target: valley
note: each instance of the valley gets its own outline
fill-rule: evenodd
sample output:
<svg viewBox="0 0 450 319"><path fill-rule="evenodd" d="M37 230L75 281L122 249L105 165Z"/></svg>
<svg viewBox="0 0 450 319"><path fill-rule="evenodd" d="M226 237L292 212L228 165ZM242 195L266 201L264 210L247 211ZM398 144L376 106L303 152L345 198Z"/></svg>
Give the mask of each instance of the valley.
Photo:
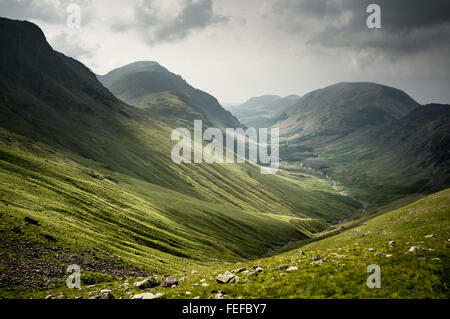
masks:
<svg viewBox="0 0 450 319"><path fill-rule="evenodd" d="M246 298L448 298L450 179L450 106L434 104L422 106L400 90L373 83L341 83L300 96L263 96L225 110L213 96L192 86L182 78L154 61L135 62L98 76L80 62L54 50L39 27L31 22L0 18L0 53L0 298L76 299ZM279 128L281 133L280 166L276 174L261 174L262 165L248 161L207 163L175 162L172 157L172 131L181 126L188 135L195 129L195 120L222 133L228 128ZM383 272L383 289L370 290L365 286L366 266L373 263L380 264ZM81 290L66 287L67 266L73 264L81 267ZM202 149L206 145L200 141L196 147Z"/></svg>

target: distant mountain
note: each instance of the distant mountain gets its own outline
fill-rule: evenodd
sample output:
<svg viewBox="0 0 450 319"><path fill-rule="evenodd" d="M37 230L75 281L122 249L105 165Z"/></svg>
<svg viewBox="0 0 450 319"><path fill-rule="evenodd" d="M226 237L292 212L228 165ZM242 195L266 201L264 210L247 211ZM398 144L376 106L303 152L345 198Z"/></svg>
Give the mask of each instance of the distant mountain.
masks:
<svg viewBox="0 0 450 319"><path fill-rule="evenodd" d="M227 109L241 121L245 125L249 127L269 127L276 122L276 116L280 115L283 111L296 103L300 97L295 95L291 95L286 97L282 97L275 95L265 95L258 97L253 97L244 103L243 104L227 107Z"/></svg>
<svg viewBox="0 0 450 319"><path fill-rule="evenodd" d="M297 103L286 110L273 125L279 127L286 137L291 138L290 143L296 143L296 141L305 141L316 136L320 136L322 141L333 140L365 127L392 122L399 119L418 106L419 104L402 91L388 86L372 83L359 83L340 83L308 93L299 99ZM315 137L315 145L319 142Z"/></svg>
<svg viewBox="0 0 450 319"><path fill-rule="evenodd" d="M429 193L450 187L450 105L431 104L424 106L419 106L400 120L351 134L328 147L320 155L330 163L328 173L344 183L353 187L355 191L375 199L380 202L415 193Z"/></svg>
<svg viewBox="0 0 450 319"><path fill-rule="evenodd" d="M236 128L241 126L238 120L228 112L224 110L214 97L189 85L181 76L172 73L156 62L142 61L130 64L112 71L98 78L115 96L127 103L135 106L143 110L151 116L165 122L170 125L177 126L182 124L192 126L194 119L202 119L206 125L221 128Z"/></svg>

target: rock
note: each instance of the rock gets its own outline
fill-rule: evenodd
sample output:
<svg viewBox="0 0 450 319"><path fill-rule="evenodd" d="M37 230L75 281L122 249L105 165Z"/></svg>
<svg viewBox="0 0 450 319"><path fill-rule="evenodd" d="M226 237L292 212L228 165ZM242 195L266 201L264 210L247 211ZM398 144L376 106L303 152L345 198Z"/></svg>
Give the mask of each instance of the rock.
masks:
<svg viewBox="0 0 450 319"><path fill-rule="evenodd" d="M409 250L408 252L414 252L412 253L421 252L425 250L425 249L415 246L412 246Z"/></svg>
<svg viewBox="0 0 450 319"><path fill-rule="evenodd" d="M200 299L200 296L197 296L192 299Z"/></svg>
<svg viewBox="0 0 450 319"><path fill-rule="evenodd" d="M431 258L431 260L436 261L440 261L441 259L437 257L433 257L435 258Z"/></svg>
<svg viewBox="0 0 450 319"><path fill-rule="evenodd" d="M373 252L377 250L373 248L369 248L368 250L369 252Z"/></svg>
<svg viewBox="0 0 450 319"><path fill-rule="evenodd" d="M384 257L389 258L393 257L393 255L392 254L388 254Z"/></svg>
<svg viewBox="0 0 450 319"><path fill-rule="evenodd" d="M276 267L276 270L285 270L289 268L289 265L278 265L280 266Z"/></svg>
<svg viewBox="0 0 450 319"><path fill-rule="evenodd" d="M298 269L298 267L292 266L287 269L285 270L288 272L293 271L297 271Z"/></svg>
<svg viewBox="0 0 450 319"><path fill-rule="evenodd" d="M379 257L383 257L387 256L383 253L379 252L377 253L375 253L374 256Z"/></svg>
<svg viewBox="0 0 450 319"><path fill-rule="evenodd" d="M104 293L101 295L101 299L115 299L114 295L110 292L106 292L108 293Z"/></svg>
<svg viewBox="0 0 450 319"><path fill-rule="evenodd" d="M47 299L53 299L54 298L53 295L48 295L44 298Z"/></svg>
<svg viewBox="0 0 450 319"><path fill-rule="evenodd" d="M179 279L179 282L185 282L188 280L184 277L183 277Z"/></svg>
<svg viewBox="0 0 450 319"><path fill-rule="evenodd" d="M157 286L161 284L153 277L149 277L141 281L137 282L134 283L134 286L139 289L143 289L152 288Z"/></svg>
<svg viewBox="0 0 450 319"><path fill-rule="evenodd" d="M250 268L254 270L258 268L263 268L259 265L254 265Z"/></svg>
<svg viewBox="0 0 450 319"><path fill-rule="evenodd" d="M304 251L300 250L301 251L297 251L296 254L303 255L305 255Z"/></svg>
<svg viewBox="0 0 450 319"><path fill-rule="evenodd" d="M231 272L236 273L241 273L247 270L244 268L239 268L234 270Z"/></svg>
<svg viewBox="0 0 450 319"><path fill-rule="evenodd" d="M214 297L214 299L226 299L227 297L227 295L223 294L220 292L218 292Z"/></svg>
<svg viewBox="0 0 450 319"><path fill-rule="evenodd" d="M321 255L317 255L313 257L313 259L314 261L318 261L322 259L323 257Z"/></svg>
<svg viewBox="0 0 450 319"><path fill-rule="evenodd" d="M33 225L40 226L38 221L33 219L29 217L25 217L24 220L25 222Z"/></svg>
<svg viewBox="0 0 450 319"><path fill-rule="evenodd" d="M185 294L187 295L191 295L193 294L189 291L186 291Z"/></svg>
<svg viewBox="0 0 450 319"><path fill-rule="evenodd" d="M261 273L260 272L264 271L264 268L260 267L258 267L255 269L253 270L257 273Z"/></svg>
<svg viewBox="0 0 450 319"><path fill-rule="evenodd" d="M257 273L255 272L250 272L246 275L249 276L257 276Z"/></svg>
<svg viewBox="0 0 450 319"><path fill-rule="evenodd" d="M143 294L138 294L133 296L132 299L160 299L165 295L163 293L159 293L155 294L151 293L141 293Z"/></svg>
<svg viewBox="0 0 450 319"><path fill-rule="evenodd" d="M202 283L201 286L206 288L210 286L209 285L208 283Z"/></svg>
<svg viewBox="0 0 450 319"><path fill-rule="evenodd" d="M197 283L196 283L192 286L197 287L201 285Z"/></svg>
<svg viewBox="0 0 450 319"><path fill-rule="evenodd" d="M202 283L206 281L206 279L205 279L204 278L199 281Z"/></svg>
<svg viewBox="0 0 450 319"><path fill-rule="evenodd" d="M241 279L241 278L237 276L233 277L230 281L230 283L236 283L242 280Z"/></svg>
<svg viewBox="0 0 450 319"><path fill-rule="evenodd" d="M388 244L390 246L395 246L398 244L394 241L389 241Z"/></svg>
<svg viewBox="0 0 450 319"><path fill-rule="evenodd" d="M63 299L67 299L66 298L65 296L61 294L62 295L59 295L55 298L61 300Z"/></svg>
<svg viewBox="0 0 450 319"><path fill-rule="evenodd" d="M433 238L436 236L434 235L430 234L432 235L426 235L425 238L430 239L428 238Z"/></svg>
<svg viewBox="0 0 450 319"><path fill-rule="evenodd" d="M192 269L191 274L198 274L198 271L194 270L193 271Z"/></svg>
<svg viewBox="0 0 450 319"><path fill-rule="evenodd" d="M161 279L161 286L164 287L172 287L173 285L177 286L178 285L178 281L176 277L172 276L163 276Z"/></svg>
<svg viewBox="0 0 450 319"><path fill-rule="evenodd" d="M232 272L227 271L223 274L219 274L216 278L216 281L220 284L225 284L230 283L230 281L236 276L231 273Z"/></svg>
<svg viewBox="0 0 450 319"><path fill-rule="evenodd" d="M103 293L101 294L106 293L110 293L113 291L109 289L103 289L99 291L101 292L99 293Z"/></svg>

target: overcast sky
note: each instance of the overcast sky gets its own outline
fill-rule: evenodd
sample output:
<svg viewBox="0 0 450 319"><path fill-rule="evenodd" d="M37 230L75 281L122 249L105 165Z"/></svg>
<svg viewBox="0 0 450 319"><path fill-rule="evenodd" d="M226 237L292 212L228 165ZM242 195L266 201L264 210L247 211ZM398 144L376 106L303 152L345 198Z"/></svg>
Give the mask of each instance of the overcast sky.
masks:
<svg viewBox="0 0 450 319"><path fill-rule="evenodd" d="M134 61L149 60L158 62L173 72L179 74L192 85L214 95L223 103L242 102L253 96L268 94L286 95L301 94L341 81L368 81L381 83L400 88L421 103L450 103L450 1L446 0L242 0L53 0L0 0L0 16L31 21L40 25L53 48L81 61L95 72L101 74ZM365 23L369 14L365 10L370 3L380 4L382 29L369 29ZM73 2L81 7L81 29L70 29L67 25L67 6Z"/></svg>

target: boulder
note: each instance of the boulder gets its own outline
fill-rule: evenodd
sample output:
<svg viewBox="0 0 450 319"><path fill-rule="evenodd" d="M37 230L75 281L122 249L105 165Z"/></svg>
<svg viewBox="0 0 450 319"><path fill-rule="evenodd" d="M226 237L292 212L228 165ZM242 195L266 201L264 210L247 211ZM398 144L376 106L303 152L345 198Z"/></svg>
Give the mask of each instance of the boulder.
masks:
<svg viewBox="0 0 450 319"><path fill-rule="evenodd" d="M178 281L176 277L172 276L163 276L161 279L161 286L164 287L171 287L175 285L176 286L178 285Z"/></svg>
<svg viewBox="0 0 450 319"><path fill-rule="evenodd" d="M293 271L297 271L298 269L298 267L292 266L293 267L289 267L289 268L285 270L288 272Z"/></svg>
<svg viewBox="0 0 450 319"><path fill-rule="evenodd" d="M313 257L313 259L314 261L318 261L322 259L323 257L321 255L317 255Z"/></svg>
<svg viewBox="0 0 450 319"><path fill-rule="evenodd" d="M289 265L278 265L280 266L276 267L276 270L285 270L289 268Z"/></svg>
<svg viewBox="0 0 450 319"><path fill-rule="evenodd" d="M134 283L134 286L139 289L143 289L152 288L157 286L161 284L153 277L149 277L141 281L139 281Z"/></svg>
<svg viewBox="0 0 450 319"><path fill-rule="evenodd" d="M224 272L226 273L220 274L216 277L216 281L220 284L226 284L231 282L231 281L235 276L235 275L228 271Z"/></svg>
<svg viewBox="0 0 450 319"><path fill-rule="evenodd" d="M242 280L241 279L241 278L237 276L233 277L230 281L230 283L236 283Z"/></svg>
<svg viewBox="0 0 450 319"><path fill-rule="evenodd" d="M257 273L260 273L264 271L264 268L260 267L258 267L255 269L253 270Z"/></svg>
<svg viewBox="0 0 450 319"><path fill-rule="evenodd" d="M159 293L155 294L151 293L141 293L143 294L138 294L133 296L132 299L160 299L165 295L163 293Z"/></svg>
<svg viewBox="0 0 450 319"><path fill-rule="evenodd" d="M414 252L412 253L421 252L425 250L425 249L415 246L412 246L409 250L408 252Z"/></svg>
<svg viewBox="0 0 450 319"><path fill-rule="evenodd" d="M247 270L245 269L247 268L239 268L232 271L234 273L241 273Z"/></svg>

